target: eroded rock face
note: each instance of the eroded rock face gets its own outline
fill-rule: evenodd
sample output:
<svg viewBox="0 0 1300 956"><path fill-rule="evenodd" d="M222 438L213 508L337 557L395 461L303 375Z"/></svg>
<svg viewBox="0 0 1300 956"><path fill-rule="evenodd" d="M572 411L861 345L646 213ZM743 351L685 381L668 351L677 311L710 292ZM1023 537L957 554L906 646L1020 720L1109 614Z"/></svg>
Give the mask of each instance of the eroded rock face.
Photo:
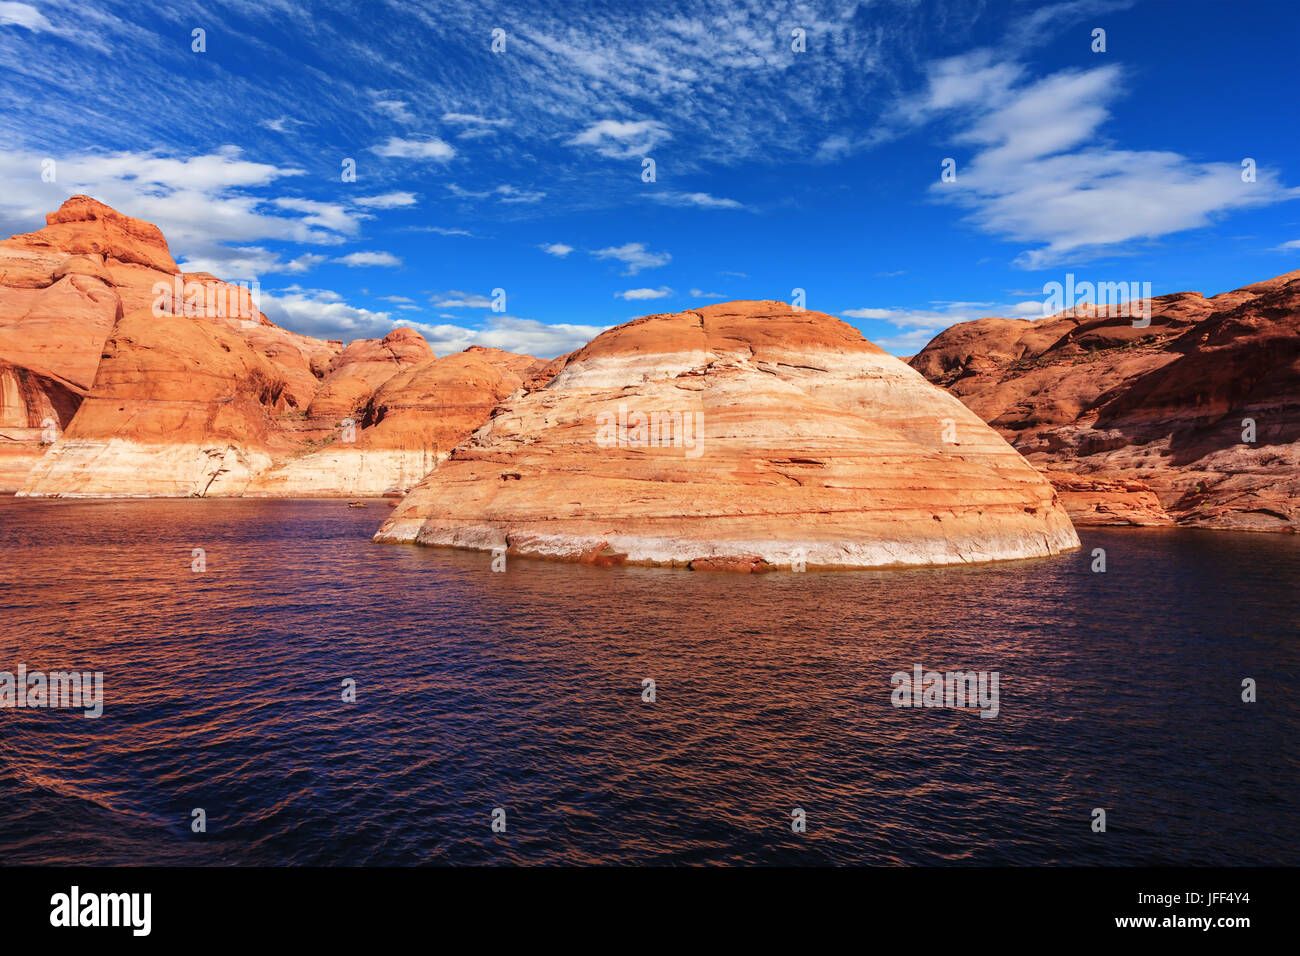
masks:
<svg viewBox="0 0 1300 956"><path fill-rule="evenodd" d="M643 563L727 570L944 564L1045 556L1078 546L1078 539L1050 484L968 409L837 319L774 302L735 302L680 314L649 316L608 331L571 356L547 387L515 395L397 507L375 540L473 548L604 564Z"/></svg>
<svg viewBox="0 0 1300 956"><path fill-rule="evenodd" d="M452 450L488 419L495 407L512 393L547 382L546 363L528 356L477 347L436 359L420 338L421 351L409 341L410 330L396 330L409 350L402 359L389 366L390 373L375 390L364 384L353 363L343 363L322 390L343 381L355 390L345 393L337 388L327 395L336 416L343 408L356 424L354 436L343 435L318 451L282 460L250 482L246 494L388 495L405 494L450 454ZM369 354L373 342L357 354ZM395 342L383 347L392 350L399 346ZM315 412L321 398L311 404Z"/></svg>
<svg viewBox="0 0 1300 956"><path fill-rule="evenodd" d="M66 495L179 496L241 493L251 475L271 465L272 446L268 411L285 407L285 384L278 369L224 324L181 316L155 317L150 309L130 313L117 323L106 344L94 384L62 436L34 468L19 493L26 495Z"/></svg>
<svg viewBox="0 0 1300 956"><path fill-rule="evenodd" d="M1135 328L1131 317L1058 315L1040 321L985 319L947 329L911 360L912 366L953 393L1000 432L1033 463L1049 470L1121 482L1066 494L1091 496L1096 505L1108 494L1132 495L1135 487L1149 487L1172 520L1187 527L1297 532L1300 522L1300 271L1207 299L1195 292L1153 298L1150 327ZM1072 509L1076 523L1112 523L1116 513L1155 517L1150 506L1120 497L1109 507Z"/></svg>
<svg viewBox="0 0 1300 956"><path fill-rule="evenodd" d="M1132 479L1099 475L1084 475L1048 469L1044 473L1056 491L1072 522L1078 526L1152 527L1173 525L1173 520L1164 509L1154 491L1143 482Z"/></svg>
<svg viewBox="0 0 1300 956"><path fill-rule="evenodd" d="M176 267L158 230L147 223L127 217L86 197L74 197L47 217L46 228L0 241L0 369L0 387L4 395L4 413L0 423L0 491L14 492L75 414L82 397L92 385L104 341L123 310L123 300L147 296L150 283L169 279Z"/></svg>
<svg viewBox="0 0 1300 956"><path fill-rule="evenodd" d="M28 474L58 437L60 430L70 422L86 391L79 386L65 379L0 360L0 491L17 491Z"/></svg>
<svg viewBox="0 0 1300 956"><path fill-rule="evenodd" d="M47 219L46 228L0 242L0 489L38 496L371 495L402 493L424 476L457 443L485 421L496 403L514 391L548 381L545 362L488 349L438 360L417 331L399 327L381 338L344 343L318 340L279 328L258 310L251 290L204 273L180 273L159 230L86 197L73 197ZM427 365L420 377L403 375Z"/></svg>

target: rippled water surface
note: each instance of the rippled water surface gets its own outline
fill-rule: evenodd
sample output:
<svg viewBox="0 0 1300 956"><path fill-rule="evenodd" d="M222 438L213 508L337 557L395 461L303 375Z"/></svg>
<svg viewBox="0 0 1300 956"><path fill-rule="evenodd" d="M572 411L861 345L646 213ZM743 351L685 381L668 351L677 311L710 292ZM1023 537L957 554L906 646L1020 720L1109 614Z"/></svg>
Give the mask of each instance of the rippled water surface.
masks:
<svg viewBox="0 0 1300 956"><path fill-rule="evenodd" d="M633 863L1300 864L1298 656L1300 539L1182 531L1084 531L1084 551L1056 559L953 569L739 576L652 569L601 569L512 559L506 573L492 573L489 556L370 543L385 503L355 510L338 501L0 501L0 670L103 670L107 707L99 721L68 711L0 709L0 863L210 864ZM1001 713L892 707L890 675L913 667L998 671ZM1259 702L1241 703L1242 678L1258 681ZM1107 833L1090 831L1094 807L1107 809ZM207 811L208 833L191 833L192 810ZM807 811L807 833L791 833L792 809ZM508 831L492 833L491 812L504 807ZM207 572L191 571L193 548L206 551ZM1096 547L1106 549L1107 572L1090 570ZM656 681L656 703L642 702L642 679ZM357 681L356 704L341 701L346 678Z"/></svg>

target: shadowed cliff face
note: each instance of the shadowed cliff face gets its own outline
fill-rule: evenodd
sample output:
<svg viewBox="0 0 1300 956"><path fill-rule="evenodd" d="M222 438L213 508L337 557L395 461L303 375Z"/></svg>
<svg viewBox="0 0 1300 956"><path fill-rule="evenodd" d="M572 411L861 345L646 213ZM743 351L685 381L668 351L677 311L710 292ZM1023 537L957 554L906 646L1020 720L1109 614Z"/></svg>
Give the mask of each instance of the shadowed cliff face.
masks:
<svg viewBox="0 0 1300 956"><path fill-rule="evenodd" d="M1206 299L1198 293L1181 293L1152 299L1150 327L1136 328L1128 317L1058 315L1035 322L992 318L957 325L937 337L909 363L934 383L944 386L1006 437L1028 459L1051 473L1076 522L1145 524L1173 520L1182 525L1231 529L1296 532L1300 523L1300 271ZM1153 509L1144 489L1157 499L1166 516Z"/></svg>
<svg viewBox="0 0 1300 956"><path fill-rule="evenodd" d="M251 290L204 273L180 273L160 229L78 195L47 216L46 228L0 242L0 488L28 495L360 495L404 492L486 419L495 403L527 383L541 384L548 363L495 350L438 359L417 331L400 327L382 338L343 343L319 340L278 328L258 310ZM418 379L403 375L423 368Z"/></svg>
<svg viewBox="0 0 1300 956"><path fill-rule="evenodd" d="M485 424L401 504L376 539L470 548L604 564L636 563L688 566L696 570L766 570L784 567L854 567L975 562L1053 554L1078 546L1077 538L1049 483L968 409L836 318L775 302L734 302L678 314L648 316L608 331L571 356L547 387L520 393L502 404Z"/></svg>

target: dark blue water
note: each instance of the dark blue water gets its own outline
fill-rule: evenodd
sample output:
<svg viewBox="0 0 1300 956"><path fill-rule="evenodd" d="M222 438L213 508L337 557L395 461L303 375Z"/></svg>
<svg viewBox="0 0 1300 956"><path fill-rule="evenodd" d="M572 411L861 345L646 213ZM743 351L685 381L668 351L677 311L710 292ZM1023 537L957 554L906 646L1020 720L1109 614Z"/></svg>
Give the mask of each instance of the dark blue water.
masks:
<svg viewBox="0 0 1300 956"><path fill-rule="evenodd" d="M348 509L343 502L181 501L74 502L0 499L0 669L103 670L106 710L98 721L68 711L0 710L0 861L5 863L320 864L525 863L1300 864L1298 538L1182 531L1084 531L1085 551L1055 559L956 569L741 576L652 569L601 569L512 559L506 573L491 573L489 556L370 543L386 508ZM890 675L913 666L998 671L1001 713L989 720L970 710L893 708ZM1242 678L1258 681L1258 703L1240 701ZM1091 832L1092 808L1107 809L1107 833ZM1108 572L1091 572L1093 547L1106 548ZM193 809L207 811L208 833L190 832ZM807 833L790 832L792 809L807 811ZM206 549L207 572L192 572L192 548ZM356 680L357 703L342 702L341 681ZM643 678L656 681L656 703L641 701ZM496 807L506 811L506 833L490 829Z"/></svg>

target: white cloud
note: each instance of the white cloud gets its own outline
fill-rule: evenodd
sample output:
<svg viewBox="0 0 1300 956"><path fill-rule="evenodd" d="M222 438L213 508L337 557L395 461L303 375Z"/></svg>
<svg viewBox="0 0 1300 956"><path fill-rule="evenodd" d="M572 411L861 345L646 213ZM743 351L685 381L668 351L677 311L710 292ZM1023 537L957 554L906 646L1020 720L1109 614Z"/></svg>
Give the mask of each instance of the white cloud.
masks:
<svg viewBox="0 0 1300 956"><path fill-rule="evenodd" d="M818 146L813 158L823 162L829 162L844 158L853 151L853 143L848 135L838 133L827 137Z"/></svg>
<svg viewBox="0 0 1300 956"><path fill-rule="evenodd" d="M1038 318L1043 317L1046 310L1044 303L1047 300L1037 300L1024 302L1014 304L1008 311L1012 316L1019 318Z"/></svg>
<svg viewBox="0 0 1300 956"><path fill-rule="evenodd" d="M689 294L692 298L717 299L727 298L724 294L708 292L695 288L689 289Z"/></svg>
<svg viewBox="0 0 1300 956"><path fill-rule="evenodd" d="M497 348L548 359L574 351L608 328L604 326L544 323L534 320L503 315L490 317L483 327L468 327L451 324L436 325L418 324L414 326L424 336L436 353L440 355L461 351L473 345Z"/></svg>
<svg viewBox="0 0 1300 956"><path fill-rule="evenodd" d="M275 206L305 214L303 221L308 224L350 235L354 234L360 229L360 219L369 218L368 214L355 212L338 203L329 203L297 197L281 197L272 201Z"/></svg>
<svg viewBox="0 0 1300 956"><path fill-rule="evenodd" d="M262 198L247 191L252 188L276 186L280 180L301 175L301 169L248 161L236 147L224 147L213 153L186 157L167 156L154 152L56 154L57 182L41 182L43 154L0 150L0 181L23 184L21 189L0 190L0 233L28 232L44 225L44 214L59 207L69 196L82 192L126 214L156 224L162 231L174 255L209 266L215 275L223 275L221 263L235 262L243 272L248 264L268 265L267 272L281 267L276 257L264 251L251 253L246 250L263 240L336 245L355 232L364 213L350 212L341 206L289 197ZM310 260L294 269L303 272Z"/></svg>
<svg viewBox="0 0 1300 956"><path fill-rule="evenodd" d="M266 274L299 274L307 272L328 259L326 255L304 254L285 262L278 254L261 247L227 247L217 253L202 257L188 258L178 264L183 272L206 272L227 280L256 278Z"/></svg>
<svg viewBox="0 0 1300 956"><path fill-rule="evenodd" d="M349 305L338 293L328 290L304 289L296 285L272 293L263 291L261 295L261 309L272 321L301 333L318 337L348 340L355 338L383 336L392 326L391 313L377 312Z"/></svg>
<svg viewBox="0 0 1300 956"><path fill-rule="evenodd" d="M669 192L652 194L652 198L660 202L671 205L716 209L737 209L746 208L739 201L727 198L715 197L707 193L699 192L687 193Z"/></svg>
<svg viewBox="0 0 1300 956"><path fill-rule="evenodd" d="M474 191L466 189L455 183L448 183L446 187L451 194L459 198L485 199L493 195L493 190Z"/></svg>
<svg viewBox="0 0 1300 956"><path fill-rule="evenodd" d="M625 158L645 155L657 145L672 136L664 124L656 120L627 121L603 120L593 124L569 140L570 145L591 147L604 156L615 158Z"/></svg>
<svg viewBox="0 0 1300 956"><path fill-rule="evenodd" d="M509 185L497 186L495 191L499 196L502 203L531 203L539 201L547 195L544 191L521 190Z"/></svg>
<svg viewBox="0 0 1300 956"><path fill-rule="evenodd" d="M465 189L454 183L449 183L447 187L448 191L459 198L472 199L484 199L496 196L501 203L530 203L537 202L546 196L546 192L523 190L508 184L500 185L490 189L479 191Z"/></svg>
<svg viewBox="0 0 1300 956"><path fill-rule="evenodd" d="M28 4L16 2L0 2L0 25L15 25L24 27L34 32L55 32L53 26L38 9Z"/></svg>
<svg viewBox="0 0 1300 956"><path fill-rule="evenodd" d="M394 295L380 297L381 301L386 301L401 304L413 304L413 300L407 297Z"/></svg>
<svg viewBox="0 0 1300 956"><path fill-rule="evenodd" d="M382 157L413 159L429 159L443 161L449 160L457 154L451 145L436 137L426 140L413 140L396 137L389 137L385 144L370 147L370 151Z"/></svg>
<svg viewBox="0 0 1300 956"><path fill-rule="evenodd" d="M419 232L430 232L444 236L473 237L473 234L467 230L456 228L450 228L434 226L411 226L409 230Z"/></svg>
<svg viewBox="0 0 1300 956"><path fill-rule="evenodd" d="M388 193L366 197L360 197L353 200L354 204L369 208L387 209L413 206L417 201L417 197L414 193L402 191L395 191Z"/></svg>
<svg viewBox="0 0 1300 956"><path fill-rule="evenodd" d="M973 146L973 156L958 163L955 182L932 184L932 195L969 209L968 221L981 231L1031 245L1016 258L1015 265L1038 270L1067 259L1078 262L1110 249L1206 225L1228 211L1281 201L1299 195L1300 190L1282 188L1272 170L1261 169L1255 183L1242 183L1238 162L1199 162L1172 151L1128 150L1107 146L1098 130L1110 118L1109 102L1125 92L1127 77L1118 65L1110 64L1086 70L1067 70L1033 81L1023 81L1023 71L1016 65L996 62L992 54L978 52L942 61L931 68L928 88L905 107L916 120L954 111L960 118L957 142Z"/></svg>
<svg viewBox="0 0 1300 956"><path fill-rule="evenodd" d="M381 266L386 267L396 267L402 264L401 258L385 251L359 251L332 260L352 268Z"/></svg>
<svg viewBox="0 0 1300 956"><path fill-rule="evenodd" d="M913 355L925 347L942 330L938 328L931 329L920 329L909 331L895 335L877 338L873 339L873 343L886 351L898 356L908 356Z"/></svg>
<svg viewBox="0 0 1300 956"><path fill-rule="evenodd" d="M645 269L660 267L667 264L671 259L671 254L650 252L644 243L637 242L615 247L610 247L593 252L593 256L599 259L614 259L622 262L628 267L622 275L629 276L634 275Z"/></svg>
<svg viewBox="0 0 1300 956"><path fill-rule="evenodd" d="M452 290L439 297L431 298L431 304L436 308L461 308L490 309L493 304L493 300L483 295L465 292L457 290Z"/></svg>
<svg viewBox="0 0 1300 956"><path fill-rule="evenodd" d="M896 334L883 336L867 335L875 344L895 354L913 354L943 330L955 324L994 316L1036 319L1043 316L1043 298L1031 301L1014 303L970 302L931 302L928 308L880 308L870 307L841 310L836 314L848 319L885 322L902 331Z"/></svg>
<svg viewBox="0 0 1300 956"><path fill-rule="evenodd" d="M472 139L494 134L498 128L508 125L509 120L487 118L479 115L455 112L443 113L442 121L448 124L463 127L458 135L459 139Z"/></svg>
<svg viewBox="0 0 1300 956"><path fill-rule="evenodd" d="M614 298L621 298L628 301L650 300L664 298L674 294L669 287L661 287L657 289L649 288L636 288L614 293Z"/></svg>
<svg viewBox="0 0 1300 956"><path fill-rule="evenodd" d="M283 133L291 133L294 126L307 125L302 121L291 117L286 114L273 119L264 119L258 121L258 125L274 132Z"/></svg>
<svg viewBox="0 0 1300 956"><path fill-rule="evenodd" d="M570 246L565 243L555 243L543 244L538 247L549 255L561 258L567 257L570 253L574 251L574 247Z"/></svg>
<svg viewBox="0 0 1300 956"><path fill-rule="evenodd" d="M399 100L376 100L374 105L378 111L395 120L405 123L413 123L416 118L407 108L408 102Z"/></svg>
<svg viewBox="0 0 1300 956"><path fill-rule="evenodd" d="M859 308L842 310L837 314L851 319L884 321L900 328L938 330L957 323L985 317L1005 314L1015 309L1014 305L998 305L990 303L937 303L938 308L918 309L894 308ZM1041 315L1041 301L1035 304Z"/></svg>
<svg viewBox="0 0 1300 956"><path fill-rule="evenodd" d="M443 122L461 125L485 125L500 126L505 125L508 121L504 119L489 119L479 115L453 112L449 112L442 115Z"/></svg>

